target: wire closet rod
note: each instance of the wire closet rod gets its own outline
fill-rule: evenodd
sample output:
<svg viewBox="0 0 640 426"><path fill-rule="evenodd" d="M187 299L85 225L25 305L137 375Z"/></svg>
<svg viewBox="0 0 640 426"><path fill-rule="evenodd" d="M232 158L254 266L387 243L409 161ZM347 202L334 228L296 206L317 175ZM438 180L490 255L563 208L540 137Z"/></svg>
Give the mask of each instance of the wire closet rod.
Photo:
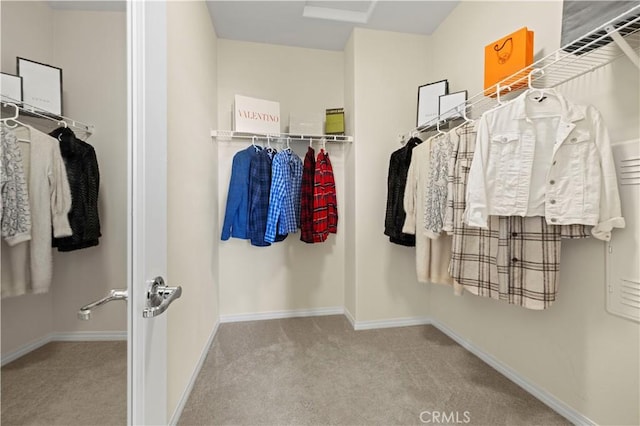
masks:
<svg viewBox="0 0 640 426"><path fill-rule="evenodd" d="M29 114L56 122L60 125L65 125L68 127L72 127L84 132L89 136L93 134L95 129L94 126L74 119L66 116L53 114L52 116L49 116L44 113L39 112L35 106L26 103L22 101L17 100L3 94L1 103L6 106L8 104L15 106L19 109Z"/></svg>
<svg viewBox="0 0 640 426"><path fill-rule="evenodd" d="M485 112L501 103L501 97L508 92L514 92L530 87L533 82L542 82L544 88L552 88L605 66L626 54L635 64L640 45L640 5L636 5L625 12L550 54L513 74L492 86L470 97L466 102L440 114L426 123L400 136L404 141L419 133L436 128L441 123L446 122L442 117L454 116L458 118L462 114L471 118L478 118Z"/></svg>
<svg viewBox="0 0 640 426"><path fill-rule="evenodd" d="M319 140L323 139L327 142L353 142L353 136L337 135L311 135L289 134L285 133L271 134L253 133L219 130L211 130L211 138L226 140L235 139L251 139L255 137L263 139L270 139L276 141L280 141L287 142L285 140L309 142L313 140Z"/></svg>

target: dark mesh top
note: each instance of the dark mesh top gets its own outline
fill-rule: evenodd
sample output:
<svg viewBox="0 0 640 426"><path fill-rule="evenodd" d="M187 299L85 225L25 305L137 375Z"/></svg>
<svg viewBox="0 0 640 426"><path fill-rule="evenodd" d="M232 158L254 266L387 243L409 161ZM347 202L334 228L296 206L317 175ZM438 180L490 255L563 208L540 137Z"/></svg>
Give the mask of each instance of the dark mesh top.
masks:
<svg viewBox="0 0 640 426"><path fill-rule="evenodd" d="M98 245L101 234L98 210L99 173L98 164L94 148L86 142L76 138L72 130L68 128L60 127L49 134L59 140L61 154L65 165L71 193L72 206L68 216L73 235L69 237L59 238L54 238L52 245L62 252L76 250Z"/></svg>

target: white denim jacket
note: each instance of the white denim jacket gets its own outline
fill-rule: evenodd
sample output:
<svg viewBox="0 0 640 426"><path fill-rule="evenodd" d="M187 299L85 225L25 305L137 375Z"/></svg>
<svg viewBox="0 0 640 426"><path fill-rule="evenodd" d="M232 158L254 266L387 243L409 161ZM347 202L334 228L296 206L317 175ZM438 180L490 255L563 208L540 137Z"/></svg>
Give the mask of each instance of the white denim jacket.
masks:
<svg viewBox="0 0 640 426"><path fill-rule="evenodd" d="M514 100L484 114L479 121L476 147L469 175L465 221L468 225L486 228L488 216L545 216L547 223L559 225L578 224L593 225L592 233L597 239L610 240L612 227L623 228L625 223L622 217L615 168L608 135L600 114L594 107L571 104L553 89L529 90Z"/></svg>

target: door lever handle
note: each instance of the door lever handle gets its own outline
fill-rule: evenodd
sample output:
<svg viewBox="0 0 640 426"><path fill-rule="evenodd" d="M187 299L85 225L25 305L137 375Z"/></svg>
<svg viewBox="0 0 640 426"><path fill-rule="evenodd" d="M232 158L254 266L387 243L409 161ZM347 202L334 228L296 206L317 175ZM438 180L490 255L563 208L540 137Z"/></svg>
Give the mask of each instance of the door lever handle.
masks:
<svg viewBox="0 0 640 426"><path fill-rule="evenodd" d="M78 319L85 320L89 320L91 317L91 310L94 308L115 300L127 300L128 296L127 290L117 289L113 289L109 291L109 295L103 298L88 304L80 308L77 315Z"/></svg>
<svg viewBox="0 0 640 426"><path fill-rule="evenodd" d="M174 287L170 287L166 285L162 277L156 277L150 285L147 294L147 299L146 306L143 311L143 318L151 318L159 315L166 311L166 310L172 302L181 297L182 291L181 286Z"/></svg>

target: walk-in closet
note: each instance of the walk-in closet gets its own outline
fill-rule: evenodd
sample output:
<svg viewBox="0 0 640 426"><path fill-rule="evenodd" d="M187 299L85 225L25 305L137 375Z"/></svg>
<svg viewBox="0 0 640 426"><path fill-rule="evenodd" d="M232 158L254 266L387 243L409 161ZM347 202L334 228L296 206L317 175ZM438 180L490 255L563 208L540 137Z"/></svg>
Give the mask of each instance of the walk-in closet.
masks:
<svg viewBox="0 0 640 426"><path fill-rule="evenodd" d="M18 205L16 159L5 152L10 145L28 168L34 162L27 127L57 148L68 175L71 202L68 218L72 229L76 175L63 138L70 134L96 154L99 236L68 251L56 241L58 220L51 225L51 281L44 291L30 283L17 293L15 248L27 243L2 221L2 422L9 424L353 425L424 424L638 424L640 420L640 271L639 267L640 79L640 2L542 1L497 2L465 1L137 1L127 2L5 1L1 2L3 157L3 207ZM34 86L21 60L61 75L61 111L49 114L10 97L6 85L20 80L25 97ZM95 223L83 207L83 223Z"/></svg>

